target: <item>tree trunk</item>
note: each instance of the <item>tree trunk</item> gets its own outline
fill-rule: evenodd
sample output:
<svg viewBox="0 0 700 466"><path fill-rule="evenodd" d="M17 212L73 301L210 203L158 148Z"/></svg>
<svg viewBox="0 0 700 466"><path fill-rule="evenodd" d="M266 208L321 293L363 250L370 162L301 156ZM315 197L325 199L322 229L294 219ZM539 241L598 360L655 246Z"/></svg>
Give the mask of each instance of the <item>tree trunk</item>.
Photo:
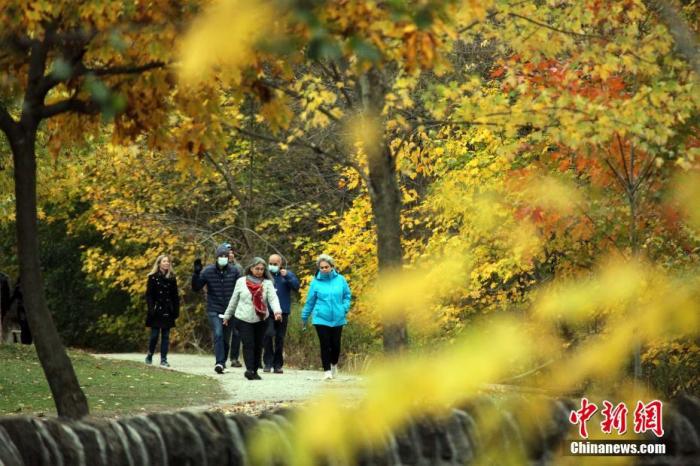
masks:
<svg viewBox="0 0 700 466"><path fill-rule="evenodd" d="M88 414L88 406L86 398L80 387L71 362L64 348L46 303L40 266L37 221L36 172L35 142L36 138L36 130L23 128L15 132L15 138L8 134L13 154L16 203L16 223L22 291L29 324L34 340L37 353L53 396L58 415L76 419L80 418Z"/></svg>
<svg viewBox="0 0 700 466"><path fill-rule="evenodd" d="M400 269L403 261L403 254L401 242L402 236L400 218L402 203L397 178L395 160L384 137L377 141L372 141L372 147L365 147L368 158L368 173L369 183L368 190L370 195L371 205L377 231L377 244L378 266L380 274ZM380 117L385 93L380 72L376 69L370 69L360 81L364 114L368 124L377 124L376 132L383 133L383 125ZM407 345L407 334L405 318L390 318L383 322L383 343L385 352L398 352ZM392 314L401 315L400 311ZM401 307L401 302L395 304Z"/></svg>
<svg viewBox="0 0 700 466"><path fill-rule="evenodd" d="M400 191L397 184L394 159L389 148L385 146L379 155L370 158L369 165L370 194L371 204L377 230L377 243L379 274L402 267L403 254L401 242L401 229L400 220L401 204ZM383 344L386 352L397 352L407 345L407 335L405 318L394 319L384 321L383 336ZM398 307L402 303L396 303Z"/></svg>

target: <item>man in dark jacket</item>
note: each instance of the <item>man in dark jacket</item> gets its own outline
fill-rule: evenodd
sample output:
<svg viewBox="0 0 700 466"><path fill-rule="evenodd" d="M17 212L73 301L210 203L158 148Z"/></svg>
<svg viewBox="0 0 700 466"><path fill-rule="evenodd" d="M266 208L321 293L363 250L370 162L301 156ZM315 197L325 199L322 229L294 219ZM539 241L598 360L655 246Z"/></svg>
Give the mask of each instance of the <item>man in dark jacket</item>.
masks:
<svg viewBox="0 0 700 466"><path fill-rule="evenodd" d="M292 291L298 291L300 286L298 279L292 271L288 270L283 266L281 255L274 254L269 257L268 266L270 272L274 280L275 287L282 311L282 320L271 320L274 332L270 332L266 333L264 341L264 353L263 357L264 367L263 372L269 372L274 369L274 373L283 373L283 350L288 320L291 309L291 297Z"/></svg>
<svg viewBox="0 0 700 466"><path fill-rule="evenodd" d="M231 326L224 327L223 322L219 315L224 313L234 290L235 284L240 275L239 271L233 264L229 264L229 252L232 246L226 242L216 247L216 263L202 268L201 258L194 261L194 272L192 278L192 287L193 291L200 291L205 285L207 289L207 303L206 308L209 321L213 334L215 357L216 361L214 370L219 374L223 373L226 363L226 358L229 351L229 342L231 338Z"/></svg>

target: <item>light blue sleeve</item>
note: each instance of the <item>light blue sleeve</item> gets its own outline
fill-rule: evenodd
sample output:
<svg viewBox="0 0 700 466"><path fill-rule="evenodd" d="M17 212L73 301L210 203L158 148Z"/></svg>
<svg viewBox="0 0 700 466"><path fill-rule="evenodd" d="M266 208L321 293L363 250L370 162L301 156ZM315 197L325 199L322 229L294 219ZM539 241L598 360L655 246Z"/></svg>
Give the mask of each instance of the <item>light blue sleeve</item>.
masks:
<svg viewBox="0 0 700 466"><path fill-rule="evenodd" d="M317 293L315 283L315 279L313 279L311 283L307 294L306 301L305 305L302 311L302 321L306 322L314 307L317 299Z"/></svg>
<svg viewBox="0 0 700 466"><path fill-rule="evenodd" d="M346 279L343 277L343 299L344 311L347 315L347 313L350 309L351 303L351 297L352 297L350 289Z"/></svg>

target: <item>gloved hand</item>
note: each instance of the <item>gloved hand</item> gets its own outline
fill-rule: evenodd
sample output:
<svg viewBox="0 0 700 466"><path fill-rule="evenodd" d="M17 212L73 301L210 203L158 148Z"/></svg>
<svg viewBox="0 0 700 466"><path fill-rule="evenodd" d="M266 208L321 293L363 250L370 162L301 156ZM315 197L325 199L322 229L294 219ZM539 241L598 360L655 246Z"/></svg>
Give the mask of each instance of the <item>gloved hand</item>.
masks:
<svg viewBox="0 0 700 466"><path fill-rule="evenodd" d="M198 273L197 274L201 272L203 268L202 264L202 260L200 258L196 258L194 262L194 273Z"/></svg>

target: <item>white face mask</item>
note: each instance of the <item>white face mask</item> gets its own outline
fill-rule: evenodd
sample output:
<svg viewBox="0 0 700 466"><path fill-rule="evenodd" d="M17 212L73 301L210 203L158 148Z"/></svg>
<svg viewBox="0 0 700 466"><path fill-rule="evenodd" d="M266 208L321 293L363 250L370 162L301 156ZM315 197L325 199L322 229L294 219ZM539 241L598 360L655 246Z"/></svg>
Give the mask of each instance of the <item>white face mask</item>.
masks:
<svg viewBox="0 0 700 466"><path fill-rule="evenodd" d="M217 259L217 263L220 267L224 267L228 264L228 260L229 261L227 257L218 257Z"/></svg>

